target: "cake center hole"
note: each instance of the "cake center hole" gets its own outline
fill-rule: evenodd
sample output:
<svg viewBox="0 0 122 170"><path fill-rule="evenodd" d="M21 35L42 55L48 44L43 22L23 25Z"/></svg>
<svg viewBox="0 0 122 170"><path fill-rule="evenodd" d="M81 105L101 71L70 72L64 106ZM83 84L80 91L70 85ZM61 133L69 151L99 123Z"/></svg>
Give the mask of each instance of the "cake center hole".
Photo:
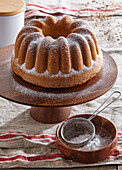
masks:
<svg viewBox="0 0 122 170"><path fill-rule="evenodd" d="M55 25L54 26L46 28L47 29L42 30L43 32L43 34L46 38L46 36L50 36L54 39L56 39L61 36L66 37L72 32L66 27L67 28L61 27L59 27Z"/></svg>

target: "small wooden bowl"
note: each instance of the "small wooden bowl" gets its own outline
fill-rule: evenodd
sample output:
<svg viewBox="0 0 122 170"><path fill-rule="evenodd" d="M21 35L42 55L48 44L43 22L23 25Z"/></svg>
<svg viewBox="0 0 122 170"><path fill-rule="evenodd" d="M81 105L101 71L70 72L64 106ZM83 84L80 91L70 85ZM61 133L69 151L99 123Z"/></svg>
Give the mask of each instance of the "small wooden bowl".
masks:
<svg viewBox="0 0 122 170"><path fill-rule="evenodd" d="M62 126L64 122L71 118L78 117L88 118L92 115L88 114L81 114L83 115L79 115L71 117L66 120L57 128L56 135L56 143L59 150L65 157L67 159L71 159L77 162L88 163L95 163L103 160L109 157L114 151L116 147L117 143L117 132L116 128L112 122L105 118L100 116L96 116L92 121L95 126L96 134L98 134L101 136L103 135L106 139L107 137L112 139L110 143L106 146L96 150L80 150L76 148L73 148L69 146L62 140L60 132Z"/></svg>

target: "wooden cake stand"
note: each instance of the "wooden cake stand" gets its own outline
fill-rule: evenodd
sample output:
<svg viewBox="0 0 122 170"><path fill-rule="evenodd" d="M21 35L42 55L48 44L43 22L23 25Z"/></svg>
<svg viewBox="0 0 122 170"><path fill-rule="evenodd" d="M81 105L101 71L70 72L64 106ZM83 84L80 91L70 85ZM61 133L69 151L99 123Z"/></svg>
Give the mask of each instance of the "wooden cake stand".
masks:
<svg viewBox="0 0 122 170"><path fill-rule="evenodd" d="M11 45L0 50L0 96L11 101L22 104L31 106L30 115L36 120L40 122L47 123L55 123L60 122L65 119L69 116L71 107L72 105L81 104L92 100L102 95L108 91L114 84L116 80L117 76L117 67L115 62L112 58L111 56L104 52L103 51L103 55L104 61L102 70L93 78L84 84L69 88L57 89L49 88L51 89L41 87L34 85L31 84L25 81L15 74L14 73L11 69L11 55L15 45Z"/></svg>

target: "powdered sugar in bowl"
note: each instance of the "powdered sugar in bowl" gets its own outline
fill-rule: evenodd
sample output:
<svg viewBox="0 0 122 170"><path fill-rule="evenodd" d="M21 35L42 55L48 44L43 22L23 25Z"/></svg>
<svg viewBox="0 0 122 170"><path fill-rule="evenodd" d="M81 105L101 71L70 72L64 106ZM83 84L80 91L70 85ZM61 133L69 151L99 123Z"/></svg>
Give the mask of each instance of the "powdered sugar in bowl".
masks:
<svg viewBox="0 0 122 170"><path fill-rule="evenodd" d="M93 119L102 111L115 101L121 96L121 92L117 91L115 91L105 100L91 116L87 119L80 117L73 118L66 121L64 123L62 126L61 131L61 136L63 140L67 143L67 145L74 147L81 147L87 144L91 141L93 140L95 141L91 142L91 145L95 143L93 142L98 142L94 144L97 145L99 143L101 143L102 144L104 140L103 141L99 141L103 139L98 135L99 136L95 136L95 129L94 124L90 121ZM94 136L95 138L97 140L94 140Z"/></svg>
<svg viewBox="0 0 122 170"><path fill-rule="evenodd" d="M117 141L117 131L115 125L109 120L103 117L97 115L93 120L91 120L95 127L95 138L86 145L78 148L70 146L62 139L61 133L61 129L65 121L57 128L56 135L56 143L59 150L65 157L67 159L73 160L77 162L88 163L93 163L101 161L108 158L114 151L116 149ZM87 119L92 115L88 114L82 114L80 115L74 116L67 119L67 120L75 118L85 118Z"/></svg>

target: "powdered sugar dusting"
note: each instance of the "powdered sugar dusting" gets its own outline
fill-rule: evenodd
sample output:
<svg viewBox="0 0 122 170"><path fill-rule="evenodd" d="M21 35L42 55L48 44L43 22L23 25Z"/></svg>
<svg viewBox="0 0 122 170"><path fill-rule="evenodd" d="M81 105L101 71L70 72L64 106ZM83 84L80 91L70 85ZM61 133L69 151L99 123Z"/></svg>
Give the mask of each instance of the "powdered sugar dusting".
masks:
<svg viewBox="0 0 122 170"><path fill-rule="evenodd" d="M29 73L33 75L35 75L40 76L40 77L44 75L45 76L46 76L50 79L54 77L70 77L77 74L80 74L86 70L90 70L98 63L96 61L92 61L92 65L89 67L85 67L87 66L83 65L83 69L79 71L76 71L76 70L72 68L70 73L68 74L61 73L63 72L60 70L59 71L57 74L50 74L47 69L45 72L41 73L36 72L35 67L32 68L34 69L26 69L25 64L25 63L21 65L18 64L18 58L15 59L14 57L14 61L18 68L22 69L24 72ZM98 56L101 57L101 54Z"/></svg>
<svg viewBox="0 0 122 170"><path fill-rule="evenodd" d="M45 106L45 104L50 104L50 100L57 104L57 105L59 104L60 106L61 101L66 100L67 100L68 103L68 99L69 100L73 102L74 99L75 101L75 99L80 96L78 96L79 92L65 93L54 93L54 92L50 90L51 91L46 90L48 91L45 90L41 91L29 88L20 84L16 81L13 79L12 85L13 87L16 91L17 92L22 93L23 97L25 97L25 98L29 97L30 100L33 100L33 97L35 101L37 100L39 104L40 101L40 105L42 100ZM72 97L73 95L73 99Z"/></svg>
<svg viewBox="0 0 122 170"><path fill-rule="evenodd" d="M89 139L91 136L90 134L82 134L84 135L79 135L79 136L71 139L70 142L77 143L77 144Z"/></svg>
<svg viewBox="0 0 122 170"><path fill-rule="evenodd" d="M94 136L96 137L88 143L82 147L81 147L77 150L97 150L102 148L106 146L110 143L112 142L112 137L110 136L111 137L105 136L107 137L102 137L98 134Z"/></svg>

